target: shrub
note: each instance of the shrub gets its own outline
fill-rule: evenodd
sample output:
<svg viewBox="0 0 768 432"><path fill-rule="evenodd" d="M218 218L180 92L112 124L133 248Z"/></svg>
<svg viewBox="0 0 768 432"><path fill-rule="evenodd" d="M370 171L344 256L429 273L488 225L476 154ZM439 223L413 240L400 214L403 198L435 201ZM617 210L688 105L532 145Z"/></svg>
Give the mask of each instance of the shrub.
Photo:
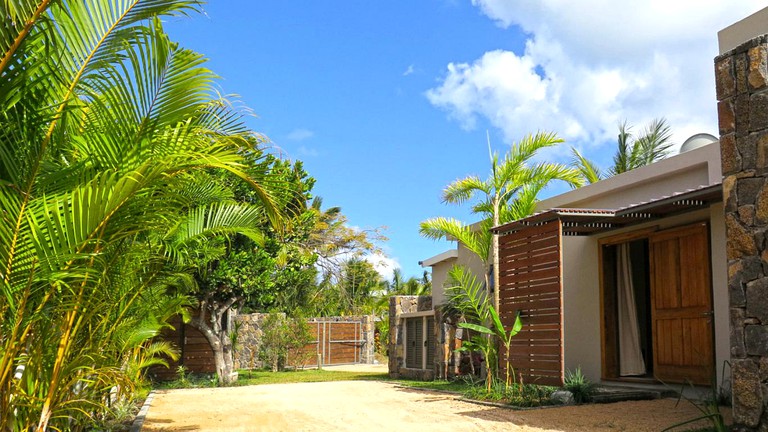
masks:
<svg viewBox="0 0 768 432"><path fill-rule="evenodd" d="M582 373L579 366L575 371L566 371L563 388L569 391L573 394L574 400L577 404L585 403L590 401L595 391L595 384L589 381Z"/></svg>
<svg viewBox="0 0 768 432"><path fill-rule="evenodd" d="M283 314L271 313L265 319L263 323L263 333L258 357L274 372L284 369L286 362L295 367L304 367L313 354L305 349L306 345L312 342L313 338L306 320L300 317L288 319Z"/></svg>
<svg viewBox="0 0 768 432"><path fill-rule="evenodd" d="M313 338L310 327L305 318L299 317L289 319L287 326L286 342L287 348L287 359L290 365L297 369L299 368L303 369L307 363L315 356L314 350L307 350L306 346L313 342Z"/></svg>

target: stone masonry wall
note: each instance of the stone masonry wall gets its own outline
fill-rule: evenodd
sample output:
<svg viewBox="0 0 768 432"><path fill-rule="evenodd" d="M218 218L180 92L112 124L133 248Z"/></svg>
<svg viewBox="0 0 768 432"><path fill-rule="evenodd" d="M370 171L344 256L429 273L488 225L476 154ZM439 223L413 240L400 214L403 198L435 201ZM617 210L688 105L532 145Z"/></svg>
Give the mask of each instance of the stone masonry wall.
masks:
<svg viewBox="0 0 768 432"><path fill-rule="evenodd" d="M259 358L259 351L261 344L261 340L263 333L263 321L270 315L267 313L254 313L252 314L240 314L236 316L235 321L239 324L238 335L238 348L234 353L234 365L235 369L258 369L263 366L262 362Z"/></svg>
<svg viewBox="0 0 768 432"><path fill-rule="evenodd" d="M766 236L768 232L768 34L754 39L715 59L716 86L722 159L723 187L726 224L731 331L730 339L731 353L734 431L768 430L768 246Z"/></svg>
<svg viewBox="0 0 768 432"><path fill-rule="evenodd" d="M394 296L390 298L389 312L390 326L388 347L389 351L388 367L390 378L409 378L423 380L431 380L435 378L435 370L438 365L430 369L410 369L405 367L405 346L404 321L403 314L428 311L432 311L432 296ZM436 347L426 347L436 351L435 361L440 361L439 352ZM440 345L440 335L436 334L436 345ZM435 319L435 328L430 330L436 332L439 325Z"/></svg>

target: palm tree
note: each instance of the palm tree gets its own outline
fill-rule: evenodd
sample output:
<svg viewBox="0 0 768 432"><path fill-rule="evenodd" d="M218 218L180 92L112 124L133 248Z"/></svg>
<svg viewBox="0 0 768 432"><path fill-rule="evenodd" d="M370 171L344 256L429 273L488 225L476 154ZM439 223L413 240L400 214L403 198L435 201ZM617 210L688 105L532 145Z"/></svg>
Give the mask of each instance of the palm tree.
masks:
<svg viewBox="0 0 768 432"><path fill-rule="evenodd" d="M0 6L7 23L0 32L0 331L0 430L79 430L106 411L104 403L112 387L129 392L133 385L130 361L147 364L141 356L169 313L177 311L181 303L165 301L169 288L184 290L192 281L172 264L181 261L194 239L213 234L247 232L266 216L276 223L280 220L268 190L241 170L243 155L249 151L248 132L239 117L211 86L215 76L203 66L204 58L169 41L158 17L182 14L196 8L197 0L137 0L116 2L107 0L5 1ZM203 194L183 193L189 179L210 168L220 169L249 181L260 199L258 206L244 206Z"/></svg>
<svg viewBox="0 0 768 432"><path fill-rule="evenodd" d="M473 212L482 218L475 226L468 226L455 219L439 217L423 221L420 225L420 234L428 238L437 239L453 238L459 241L480 258L484 265L484 278L486 287L498 287L498 236L492 235L490 228L522 218L533 213L539 192L551 182L555 180L562 180L574 186L581 186L581 181L577 171L562 164L543 162L530 163L541 149L554 146L562 142L554 133L538 133L534 135L528 135L518 142L512 144L508 152L501 159L497 153L490 153L491 173L485 181L474 175L454 181L444 189L442 198L444 202L451 204L462 204L476 197L478 198L472 208ZM498 308L498 289L494 289L494 306Z"/></svg>
<svg viewBox="0 0 768 432"><path fill-rule="evenodd" d="M613 159L613 166L603 173L594 162L586 158L577 149L572 148L572 160L571 165L579 171L585 183L594 183L605 178L617 175L653 163L666 157L671 146L671 130L664 118L652 120L639 137L634 139L631 131L632 127L625 121L620 124L617 142L617 149Z"/></svg>

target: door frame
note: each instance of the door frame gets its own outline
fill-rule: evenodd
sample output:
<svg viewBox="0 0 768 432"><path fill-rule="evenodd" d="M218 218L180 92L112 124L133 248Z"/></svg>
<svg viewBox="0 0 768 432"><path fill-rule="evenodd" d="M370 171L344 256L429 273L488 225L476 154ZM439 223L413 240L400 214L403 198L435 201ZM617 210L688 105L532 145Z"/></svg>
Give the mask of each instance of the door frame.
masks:
<svg viewBox="0 0 768 432"><path fill-rule="evenodd" d="M600 309L601 367L601 379L608 381L639 382L660 382L654 377L621 377L618 372L618 347L616 314L612 309L616 304L607 302L607 273L604 267L605 263L604 248L606 247L643 239L649 240L652 235L662 232L684 231L703 224L707 227L707 240L709 244L709 252L707 256L709 267L709 292L711 300L714 301L712 274L712 252L710 223L708 219L689 222L680 225L662 228L658 225L615 235L604 237L598 240L598 258ZM714 315L711 323L712 327L711 331L714 363L715 342L714 321ZM606 325L610 317L606 314L613 314L613 329ZM650 329L651 344L655 344L655 333ZM653 358L654 364L656 355L654 352Z"/></svg>
<svg viewBox="0 0 768 432"><path fill-rule="evenodd" d="M422 350L421 367L417 369L427 370L427 350L434 348L428 346L429 337L428 332L434 331L434 329L428 328L427 323L429 318L434 319L434 310L401 315L401 319L403 319L403 348L403 363L405 368L410 369L415 369L408 366L407 362L408 348L408 322L412 319L421 319L420 325L422 326L422 339L420 343L423 348Z"/></svg>

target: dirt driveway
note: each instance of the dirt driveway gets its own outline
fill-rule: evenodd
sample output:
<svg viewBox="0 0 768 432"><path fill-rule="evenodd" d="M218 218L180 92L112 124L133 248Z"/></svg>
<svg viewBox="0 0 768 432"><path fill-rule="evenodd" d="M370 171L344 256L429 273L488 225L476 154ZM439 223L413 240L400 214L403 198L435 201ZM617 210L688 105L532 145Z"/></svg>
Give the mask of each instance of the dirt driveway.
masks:
<svg viewBox="0 0 768 432"><path fill-rule="evenodd" d="M675 400L648 401L552 408L522 411L486 406L460 401L452 395L401 388L392 383L368 381L343 381L339 382L285 384L221 388L173 390L156 392L143 427L142 432L177 431L421 431L442 430L477 431L657 431L682 420L696 416L697 411L685 402L675 408Z"/></svg>

